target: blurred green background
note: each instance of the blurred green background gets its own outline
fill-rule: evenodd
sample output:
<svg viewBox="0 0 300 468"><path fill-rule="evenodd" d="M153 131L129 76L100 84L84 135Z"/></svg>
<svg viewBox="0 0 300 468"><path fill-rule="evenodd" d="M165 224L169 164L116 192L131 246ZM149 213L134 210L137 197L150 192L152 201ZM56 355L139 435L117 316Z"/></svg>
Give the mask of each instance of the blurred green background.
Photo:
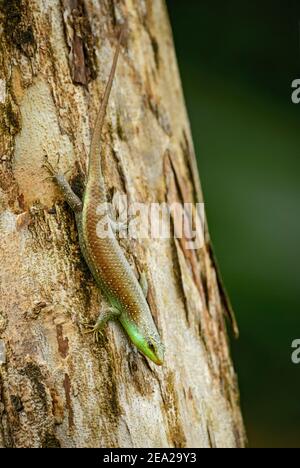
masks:
<svg viewBox="0 0 300 468"><path fill-rule="evenodd" d="M242 406L250 447L300 447L300 366L291 363L291 341L300 337L300 296L299 292L300 264L299 246L300 234L299 202L300 196L300 106L291 103L291 82L300 76L300 47L299 42L300 2L272 0L227 0L226 2L167 0L173 28L180 70L192 127L211 234L222 273L235 310L240 329L240 339L232 344L233 356L240 383Z"/></svg>

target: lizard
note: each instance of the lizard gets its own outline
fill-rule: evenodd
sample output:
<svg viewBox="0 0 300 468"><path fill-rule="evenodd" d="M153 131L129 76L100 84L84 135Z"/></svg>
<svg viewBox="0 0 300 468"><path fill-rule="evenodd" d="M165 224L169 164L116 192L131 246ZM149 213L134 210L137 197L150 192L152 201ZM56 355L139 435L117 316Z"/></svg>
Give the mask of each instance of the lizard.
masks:
<svg viewBox="0 0 300 468"><path fill-rule="evenodd" d="M44 166L48 171L75 215L81 251L98 287L106 299L107 307L101 311L97 320L91 331L98 337L108 321L118 319L132 342L142 354L158 365L162 365L164 360L164 347L154 322L146 297L145 287L138 281L115 236L114 227L107 208L104 208L101 219L99 220L99 207L107 207L106 191L101 162L101 134L120 52L124 27L122 28L115 51L112 65L92 134L89 156L88 173L82 201L73 191L64 174L58 170L54 168L46 156ZM107 227L106 235L99 236L99 222L104 223Z"/></svg>

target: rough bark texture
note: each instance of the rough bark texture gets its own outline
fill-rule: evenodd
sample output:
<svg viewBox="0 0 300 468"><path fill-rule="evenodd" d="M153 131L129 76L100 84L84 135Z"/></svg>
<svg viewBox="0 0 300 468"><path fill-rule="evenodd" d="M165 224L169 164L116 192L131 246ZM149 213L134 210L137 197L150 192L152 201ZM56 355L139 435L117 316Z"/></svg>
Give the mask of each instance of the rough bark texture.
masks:
<svg viewBox="0 0 300 468"><path fill-rule="evenodd" d="M0 258L1 266L0 311L0 446L7 447L154 447L239 447L244 445L244 432L240 413L236 381L229 353L224 318L227 305L216 271L207 235L205 246L198 251L187 251L185 241L157 240L123 243L127 255L138 271L146 266L150 280L149 303L166 347L166 361L162 369L149 364L134 348L117 324L109 324L99 344L95 344L91 336L85 334L81 321L95 321L102 299L80 253L73 215L42 168L44 153L53 161L60 155L60 167L70 171L69 176L80 193L84 182L92 128L111 63L119 24L127 22L127 31L109 106L103 137L104 172L109 195L117 190L140 202L195 202L201 195L188 120L186 113L167 14L163 0L7 0L0 3L1 26L0 39Z"/></svg>

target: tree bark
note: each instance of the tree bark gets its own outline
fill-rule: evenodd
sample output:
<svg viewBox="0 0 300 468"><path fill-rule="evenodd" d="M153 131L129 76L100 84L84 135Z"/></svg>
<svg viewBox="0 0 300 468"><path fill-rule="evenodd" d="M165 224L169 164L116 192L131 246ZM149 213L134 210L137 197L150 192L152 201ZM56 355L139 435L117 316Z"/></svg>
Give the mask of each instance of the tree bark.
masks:
<svg viewBox="0 0 300 468"><path fill-rule="evenodd" d="M8 0L1 2L0 95L0 258L1 264L0 311L0 447L243 447L245 439L236 380L230 357L224 318L229 306L217 273L206 231L204 247L195 251L187 249L185 240L153 240L122 242L126 255L138 272L146 266L150 287L148 298L152 313L166 347L166 362L161 369L150 363L136 351L117 323L109 323L99 343L85 333L82 322L95 320L102 302L101 295L80 253L74 217L42 167L45 152L52 162L59 156L59 167L65 170L77 191L82 192L93 125L110 67L120 24L127 23L125 38L109 105L103 135L103 167L108 196L118 191L139 202L194 202L202 199L189 125L182 92L166 8L163 0Z"/></svg>

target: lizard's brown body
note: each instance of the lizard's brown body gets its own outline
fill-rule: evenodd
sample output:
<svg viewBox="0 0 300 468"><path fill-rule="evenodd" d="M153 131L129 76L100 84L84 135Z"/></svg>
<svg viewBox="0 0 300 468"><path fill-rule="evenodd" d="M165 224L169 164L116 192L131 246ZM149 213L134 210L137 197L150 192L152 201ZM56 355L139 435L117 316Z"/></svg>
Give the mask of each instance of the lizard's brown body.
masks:
<svg viewBox="0 0 300 468"><path fill-rule="evenodd" d="M162 364L164 355L164 349L152 317L150 309L142 289L114 234L107 209L103 209L106 205L106 194L101 165L101 133L109 97L116 69L121 43L120 37L99 113L97 117L92 139L90 152L88 177L82 204L76 195L72 191L68 183L61 174L56 174L49 162L47 165L69 204L74 209L78 228L81 250L98 286L104 294L110 307L107 311L101 314L93 330L96 332L100 331L109 319L118 318L132 341L140 351L157 364ZM104 227L106 227L106 233L104 234ZM100 210L103 215L98 215Z"/></svg>

